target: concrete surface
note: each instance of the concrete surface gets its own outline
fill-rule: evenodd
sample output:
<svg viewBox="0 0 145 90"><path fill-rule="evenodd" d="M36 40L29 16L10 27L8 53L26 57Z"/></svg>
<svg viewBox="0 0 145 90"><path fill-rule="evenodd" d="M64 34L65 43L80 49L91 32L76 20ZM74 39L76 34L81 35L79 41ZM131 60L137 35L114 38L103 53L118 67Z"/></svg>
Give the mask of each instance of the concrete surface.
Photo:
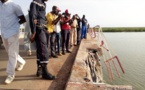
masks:
<svg viewBox="0 0 145 90"><path fill-rule="evenodd" d="M132 87L130 86L120 86L116 85L114 86L103 83L99 83L87 82L84 80L85 75L86 77L86 72L84 60L85 60L88 54L87 51L86 47L93 46L91 45L95 46L92 48L97 48L96 46L96 42L90 38L90 37L88 34L87 40L84 40L82 41L80 46L76 46L71 49L72 53L61 56L58 57L60 58L52 58L49 60L48 69L51 73L57 76L57 78L56 79L52 81L48 80L43 80L42 78L38 77L36 77L36 59L35 50L33 50L33 55L31 56L27 56L25 51L23 49L23 33L21 33L20 38L20 55L26 60L26 64L23 70L19 72L17 70L16 73L16 77L14 81L11 84L7 85L4 84L4 81L6 77L6 68L8 57L3 47L0 47L0 90L43 90L132 90ZM78 50L79 48L79 52Z"/></svg>
<svg viewBox="0 0 145 90"><path fill-rule="evenodd" d="M85 61L87 60L88 54L88 49L94 49L98 50L98 46L96 40L92 39L91 38L88 34L87 39L82 40L82 42L81 43L77 54L72 68L70 78L68 80L65 90L131 90L133 89L132 86L126 85L110 85L103 82L99 83L93 82L90 78L90 81L86 80L85 81L86 74L87 76L88 72L91 73L91 71L88 71ZM97 74L98 76L98 73Z"/></svg>
<svg viewBox="0 0 145 90"><path fill-rule="evenodd" d="M49 60L48 69L51 73L57 76L57 78L56 79L51 81L52 80L44 80L40 77L36 77L36 59L35 50L32 51L33 55L31 56L27 56L26 53L23 48L23 32L20 36L20 54L26 61L26 65L25 65L23 70L21 71L16 71L16 75L15 79L12 83L8 85L4 84L4 83L6 76L6 69L8 57L6 51L5 52L4 47L0 47L0 90L12 90L10 89L17 90L15 89L21 90L19 89L28 90L60 90L64 90L67 81L70 74L71 69L79 46L76 46L71 49L72 53L70 54L66 53L68 54L61 56L58 57L60 58L52 58Z"/></svg>

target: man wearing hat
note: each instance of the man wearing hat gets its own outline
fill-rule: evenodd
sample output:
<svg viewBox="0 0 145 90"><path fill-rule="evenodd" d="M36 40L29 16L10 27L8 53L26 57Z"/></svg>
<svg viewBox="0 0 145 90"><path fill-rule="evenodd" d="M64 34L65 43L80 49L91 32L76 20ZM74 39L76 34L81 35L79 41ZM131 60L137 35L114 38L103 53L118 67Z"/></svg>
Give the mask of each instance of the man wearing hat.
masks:
<svg viewBox="0 0 145 90"><path fill-rule="evenodd" d="M70 33L71 25L70 27L71 23L70 15L72 15L68 12L68 8L67 10L66 8L65 13L63 13L64 17L62 18L61 23L62 27L61 25L62 29L61 33L62 37L62 54L65 55L65 48L67 53L71 53L71 51L69 51L69 45Z"/></svg>

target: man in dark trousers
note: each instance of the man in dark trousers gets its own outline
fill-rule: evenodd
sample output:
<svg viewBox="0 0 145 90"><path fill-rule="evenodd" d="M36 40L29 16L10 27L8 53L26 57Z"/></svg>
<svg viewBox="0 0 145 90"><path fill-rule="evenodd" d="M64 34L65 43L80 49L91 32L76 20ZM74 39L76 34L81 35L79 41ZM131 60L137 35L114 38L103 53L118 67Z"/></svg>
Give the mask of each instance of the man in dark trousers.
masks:
<svg viewBox="0 0 145 90"><path fill-rule="evenodd" d="M79 16L78 15L77 13L76 16L78 25L77 30L77 45L81 44L80 43L81 35L81 20Z"/></svg>
<svg viewBox="0 0 145 90"><path fill-rule="evenodd" d="M69 46L70 32L71 27L70 24L71 26L71 21L70 17L71 15L68 11L67 9L64 14L63 12L63 16L61 22L62 27L61 25L62 29L61 33L62 37L62 54L65 55L65 48L66 50L67 53L71 53L70 49L69 51Z"/></svg>
<svg viewBox="0 0 145 90"><path fill-rule="evenodd" d="M55 79L55 76L51 75L47 70L47 65L49 57L48 50L47 36L46 38L47 31L46 33L47 30L46 25L47 23L45 15L46 13L46 4L44 3L48 0L33 0L30 6L29 17L30 25L32 32L32 34L30 38L30 39L32 43L35 39L36 44L37 54L37 67L38 67L36 75L39 76L43 75L42 76L42 78L49 80L51 80Z"/></svg>
<svg viewBox="0 0 145 90"><path fill-rule="evenodd" d="M56 42L55 44L56 40L56 37L55 26L61 18L61 13L60 15L59 13L60 11L58 7L57 6L53 6L52 9L52 11L47 14L46 17L48 23L47 24L47 28L48 28L47 32L49 33L48 36L48 40L49 44L48 42L49 47L51 50L50 49L51 53L51 56L55 58L59 58L58 57L56 54L56 49L55 51L56 44L55 46ZM57 18L55 17L59 14L59 16Z"/></svg>

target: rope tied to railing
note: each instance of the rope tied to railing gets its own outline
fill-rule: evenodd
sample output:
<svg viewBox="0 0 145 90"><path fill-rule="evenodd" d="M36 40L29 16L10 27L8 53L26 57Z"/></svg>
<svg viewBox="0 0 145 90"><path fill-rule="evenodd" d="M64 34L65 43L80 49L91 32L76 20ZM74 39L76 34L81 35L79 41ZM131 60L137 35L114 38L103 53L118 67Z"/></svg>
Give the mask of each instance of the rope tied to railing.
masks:
<svg viewBox="0 0 145 90"><path fill-rule="evenodd" d="M113 80L114 79L113 68L112 66L114 66L114 68L119 78L120 78L120 74L118 70L117 66L119 66L123 74L125 74L125 72L117 55L111 46L107 41L107 40L104 35L102 29L99 25L96 25L93 29L89 31L89 33L93 40L94 39L95 39L97 43L102 50L103 54L102 55L106 69L107 69L108 75L109 80ZM100 55L97 56L100 57ZM118 65L115 64L118 63ZM96 29L97 27L97 31ZM92 35L93 34L95 35Z"/></svg>

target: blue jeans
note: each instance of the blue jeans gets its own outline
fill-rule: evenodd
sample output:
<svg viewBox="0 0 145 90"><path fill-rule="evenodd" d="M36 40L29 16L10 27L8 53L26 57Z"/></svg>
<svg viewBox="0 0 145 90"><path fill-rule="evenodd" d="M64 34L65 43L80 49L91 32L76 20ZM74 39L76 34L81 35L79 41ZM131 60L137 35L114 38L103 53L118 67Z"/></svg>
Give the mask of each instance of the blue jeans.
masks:
<svg viewBox="0 0 145 90"><path fill-rule="evenodd" d="M60 53L60 45L61 33L56 33L56 42L57 48L57 52Z"/></svg>
<svg viewBox="0 0 145 90"><path fill-rule="evenodd" d="M47 41L48 39L47 43L48 41L48 47L50 55L49 53L50 56L56 55L55 47L56 45L56 41L55 43L56 38L56 34L57 33L53 32L47 35Z"/></svg>
<svg viewBox="0 0 145 90"><path fill-rule="evenodd" d="M86 38L87 31L87 27L86 26L82 26L81 39Z"/></svg>

